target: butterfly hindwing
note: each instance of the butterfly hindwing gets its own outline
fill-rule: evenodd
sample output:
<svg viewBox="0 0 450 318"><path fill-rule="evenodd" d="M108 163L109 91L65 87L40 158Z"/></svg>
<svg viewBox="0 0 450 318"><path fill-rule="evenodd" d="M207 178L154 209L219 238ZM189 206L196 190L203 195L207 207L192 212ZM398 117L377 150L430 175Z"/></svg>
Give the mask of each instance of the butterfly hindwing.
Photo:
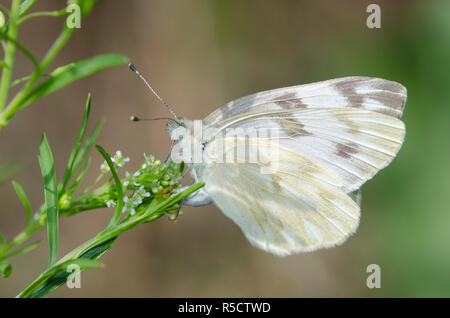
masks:
<svg viewBox="0 0 450 318"><path fill-rule="evenodd" d="M278 255L286 255L298 252L314 250L318 248L335 246L343 241L354 232L359 222L359 206L343 190L337 179L312 161L284 147L279 147L263 141L243 139L239 141L225 138L213 142L208 150L210 156L215 157L214 148L224 147L228 153L233 152L236 160L227 162L207 164L201 170L201 180L206 183L205 188L217 206L240 227L249 241L257 247ZM255 148L269 158L275 158L275 152L279 161L265 164L249 162L248 154L241 154L247 158L239 158L239 149L246 144ZM270 165L276 163L276 169L270 173ZM244 160L248 163L236 163Z"/></svg>

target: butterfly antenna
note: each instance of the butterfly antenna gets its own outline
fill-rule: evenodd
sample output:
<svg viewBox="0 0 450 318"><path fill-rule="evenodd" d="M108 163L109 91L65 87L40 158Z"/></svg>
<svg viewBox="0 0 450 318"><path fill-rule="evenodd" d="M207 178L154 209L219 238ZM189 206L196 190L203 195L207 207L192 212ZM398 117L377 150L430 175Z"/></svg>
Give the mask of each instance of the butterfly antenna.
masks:
<svg viewBox="0 0 450 318"><path fill-rule="evenodd" d="M177 122L179 122L179 119L171 108L156 92L150 85L147 80L143 77L133 64L130 63L129 66L130 70L134 72L146 85L150 90L170 112Z"/></svg>
<svg viewBox="0 0 450 318"><path fill-rule="evenodd" d="M167 117L153 118L141 118L133 115L133 116L130 117L130 120L135 122L144 121L161 120L166 120L171 121L177 124L180 124L175 119Z"/></svg>

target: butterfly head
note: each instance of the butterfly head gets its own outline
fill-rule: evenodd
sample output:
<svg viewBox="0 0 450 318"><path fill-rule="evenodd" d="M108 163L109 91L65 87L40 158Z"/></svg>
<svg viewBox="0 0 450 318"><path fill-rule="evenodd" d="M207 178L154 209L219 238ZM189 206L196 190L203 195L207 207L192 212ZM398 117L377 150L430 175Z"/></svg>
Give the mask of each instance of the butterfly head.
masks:
<svg viewBox="0 0 450 318"><path fill-rule="evenodd" d="M192 121L183 118L176 120L170 120L166 125L166 129L172 140L176 142L181 140L185 135L191 134L192 127Z"/></svg>
<svg viewBox="0 0 450 318"><path fill-rule="evenodd" d="M173 147L171 151L171 157L173 161L178 162L182 161L189 164L196 162L202 157L203 150L201 137L200 138L194 134L194 121L183 118L176 121L172 120L165 126L172 140Z"/></svg>

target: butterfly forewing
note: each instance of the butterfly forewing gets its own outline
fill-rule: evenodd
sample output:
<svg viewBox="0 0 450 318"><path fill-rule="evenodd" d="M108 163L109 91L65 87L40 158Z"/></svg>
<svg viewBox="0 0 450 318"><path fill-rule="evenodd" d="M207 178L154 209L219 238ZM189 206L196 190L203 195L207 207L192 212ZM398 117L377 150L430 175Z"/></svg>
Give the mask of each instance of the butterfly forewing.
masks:
<svg viewBox="0 0 450 318"><path fill-rule="evenodd" d="M334 79L308 84L276 89L257 93L234 100L216 110L204 119L205 126L212 126L231 117L248 113L255 112L275 110L315 108L338 108L349 107L365 109L381 113L400 118L402 114L407 95L405 87L399 83L378 78L362 77L353 76Z"/></svg>

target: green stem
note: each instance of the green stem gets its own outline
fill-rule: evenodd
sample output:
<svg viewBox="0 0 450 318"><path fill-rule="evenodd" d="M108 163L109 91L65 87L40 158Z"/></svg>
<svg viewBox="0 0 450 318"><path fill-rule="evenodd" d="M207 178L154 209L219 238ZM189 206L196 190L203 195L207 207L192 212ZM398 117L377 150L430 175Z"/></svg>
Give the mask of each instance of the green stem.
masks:
<svg viewBox="0 0 450 318"><path fill-rule="evenodd" d="M8 93L10 86L13 65L16 45L12 41L8 41L6 48L5 57L5 62L7 66L3 68L2 77L0 85L0 111L4 109L7 101ZM12 39L16 39L18 31L18 19L20 4L20 0L13 0L10 15L8 37Z"/></svg>
<svg viewBox="0 0 450 318"><path fill-rule="evenodd" d="M0 257L1 257L11 250L27 241L27 240L46 225L46 215L43 210L42 206L34 215L29 224L19 233L7 244L0 249ZM67 217L84 211L96 209L105 207L104 204L99 202L95 202L81 206L77 206L82 198L80 196L78 199L72 202L72 206L66 210L62 211L61 212L60 216L64 216ZM106 186L105 186L94 190L102 194ZM92 194L92 193L87 196L83 199L89 198Z"/></svg>
<svg viewBox="0 0 450 318"><path fill-rule="evenodd" d="M2 249L2 253L0 256L6 254L10 250L18 246L28 240L32 236L46 224L46 214L39 210L35 215L29 224L18 234Z"/></svg>
<svg viewBox="0 0 450 318"><path fill-rule="evenodd" d="M105 204L101 203L97 203L92 205L86 206L82 206L74 208L71 209L66 212L61 212L61 216L68 217L85 211L97 209L106 207Z"/></svg>
<svg viewBox="0 0 450 318"><path fill-rule="evenodd" d="M39 17L47 16L50 17L57 17L65 15L67 13L66 9L63 9L59 11L54 11L36 12L32 13L27 15L23 17L19 20L19 24L21 24L26 21L32 18Z"/></svg>
<svg viewBox="0 0 450 318"><path fill-rule="evenodd" d="M155 221L165 214L164 211L168 206L168 200L157 203L153 203L148 207L146 212L141 215L126 221L123 221L110 229L106 229L93 238L67 254L54 265L56 265L71 259L75 259L84 253L97 246L121 234L126 231L131 229L142 223ZM197 184L190 189L187 189L184 196L196 190L202 186Z"/></svg>
<svg viewBox="0 0 450 318"><path fill-rule="evenodd" d="M43 208L40 208L34 215L32 219L29 224L8 243L4 246L0 252L0 257L2 256L12 249L24 243L38 231L43 228L46 224L46 215L43 211ZM77 201L74 201L72 207L66 210L61 212L60 216L64 216L66 217L71 216L75 214L89 210L92 210L105 207L103 203L96 202L82 206L76 206Z"/></svg>
<svg viewBox="0 0 450 318"><path fill-rule="evenodd" d="M20 298L24 298L28 297L43 284L50 277L47 277L49 272L52 272L53 268L59 266L63 263L70 260L74 260L78 258L86 252L95 247L105 242L138 225L142 222L143 217L131 220L130 222L124 222L118 225L107 232L102 232L93 238L89 240L72 251L67 254L51 267L42 273L39 277L23 290L20 294L15 297ZM152 222L165 214L161 213L157 214L157 211L154 211L146 218L150 217Z"/></svg>
<svg viewBox="0 0 450 318"><path fill-rule="evenodd" d="M17 249L14 251L0 256L0 262L7 259L26 253L32 250L38 246L39 242L40 241L37 241L24 247L19 249Z"/></svg>
<svg viewBox="0 0 450 318"><path fill-rule="evenodd" d="M51 267L45 271L33 282L20 293L17 297L22 298L29 296L49 279L48 273L52 272L55 268L68 261L75 260L90 250L118 236L128 230L132 229L140 224L155 221L165 214L165 210L169 208L174 204L178 202L188 195L204 186L204 183L198 183L193 185L181 193L161 201L159 200L152 201L142 214L136 215L130 219L123 220L119 223L113 226L109 225L101 232L75 249L68 253Z"/></svg>
<svg viewBox="0 0 450 318"><path fill-rule="evenodd" d="M48 66L54 59L67 42L72 34L74 30L65 27L57 39L53 44L40 64L35 70L32 75L30 79L24 87L13 99L6 108L0 115L0 129L7 124L17 111L19 111L23 102L24 102L34 85Z"/></svg>
<svg viewBox="0 0 450 318"><path fill-rule="evenodd" d="M0 5L0 10L3 10L5 14L6 13L9 17L10 14L9 9L5 6L1 4Z"/></svg>

